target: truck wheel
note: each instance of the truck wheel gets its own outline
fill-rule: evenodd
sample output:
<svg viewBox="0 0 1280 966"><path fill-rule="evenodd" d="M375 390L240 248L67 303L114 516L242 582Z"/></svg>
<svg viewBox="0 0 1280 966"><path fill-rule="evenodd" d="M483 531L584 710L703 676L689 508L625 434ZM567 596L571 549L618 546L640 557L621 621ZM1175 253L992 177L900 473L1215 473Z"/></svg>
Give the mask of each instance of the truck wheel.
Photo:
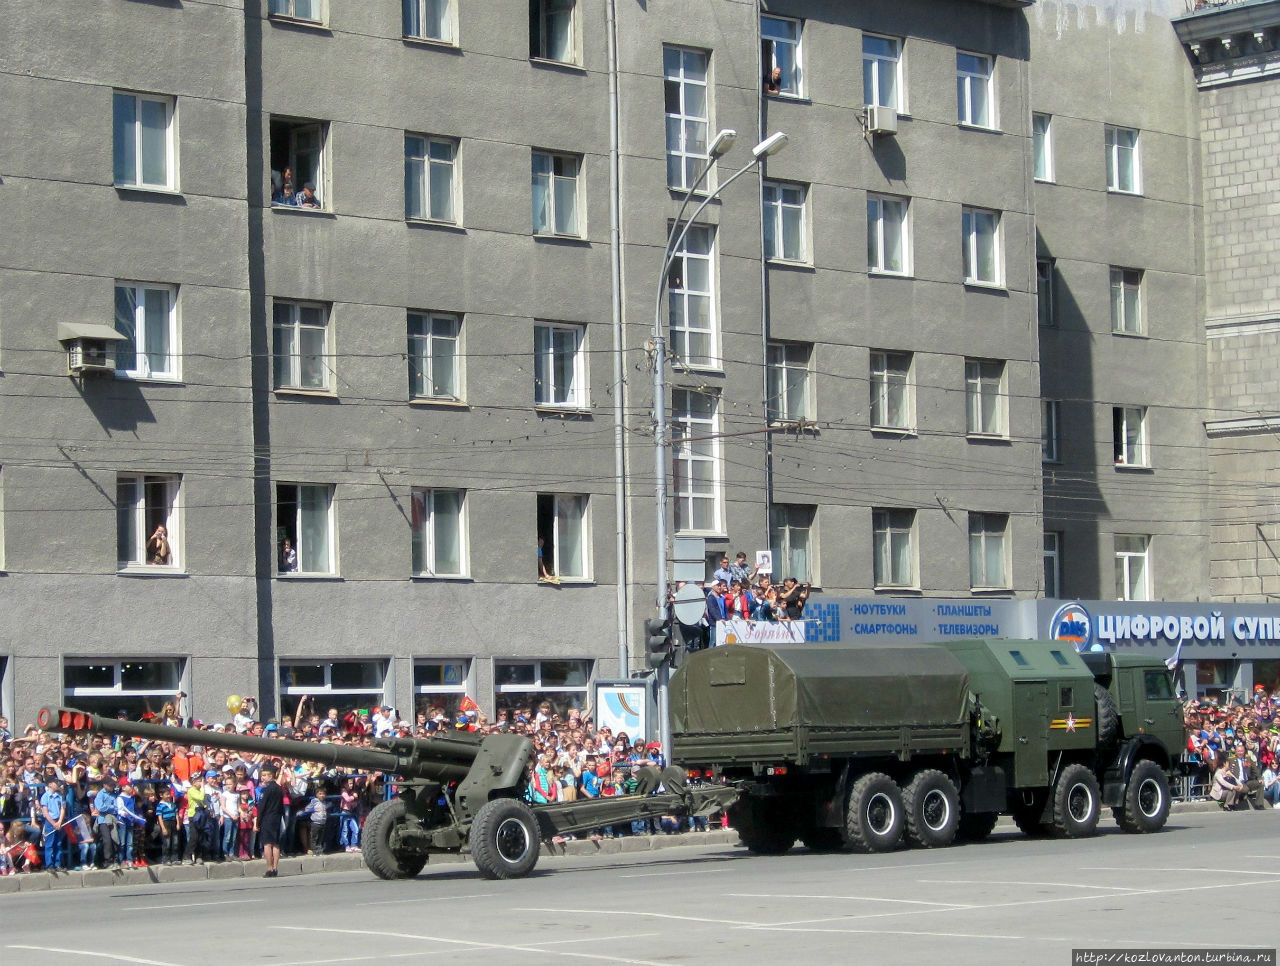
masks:
<svg viewBox="0 0 1280 966"><path fill-rule="evenodd" d="M406 819L407 805L402 799L396 798L379 803L369 814L362 832L362 855L367 868L378 877L384 879L394 879L414 877L421 871L427 861L427 855L397 855L391 848L390 839L393 829Z"/></svg>
<svg viewBox="0 0 1280 966"><path fill-rule="evenodd" d="M1041 790L1033 793L1031 802L1019 802L1012 809L1011 814L1015 824L1022 833L1031 838L1042 838L1051 833L1053 827L1048 823L1041 821L1048 796L1046 791Z"/></svg>
<svg viewBox="0 0 1280 966"><path fill-rule="evenodd" d="M734 803L729 810L730 825L738 832L745 847L751 852L762 855L780 855L790 850L797 836L787 817L785 808L767 807L766 803L748 798Z"/></svg>
<svg viewBox="0 0 1280 966"><path fill-rule="evenodd" d="M881 773L870 773L859 778L850 789L846 810L845 842L850 848L865 852L880 852L892 850L900 844L904 829L904 807L900 788L891 778Z"/></svg>
<svg viewBox="0 0 1280 966"><path fill-rule="evenodd" d="M1097 711L1097 719L1096 724L1098 745L1103 746L1114 744L1120 738L1120 718L1118 709L1115 701L1109 690L1101 684L1095 683L1095 700Z"/></svg>
<svg viewBox="0 0 1280 966"><path fill-rule="evenodd" d="M1158 831L1166 824L1171 804L1167 774L1156 762L1146 759L1138 762L1133 769L1125 791L1123 808L1113 808L1113 814L1122 831L1132 833L1145 833Z"/></svg>
<svg viewBox="0 0 1280 966"><path fill-rule="evenodd" d="M820 827L822 828L811 828L802 833L800 837L802 844L809 850L814 852L827 853L840 851L843 847L843 840L840 830L836 828Z"/></svg>
<svg viewBox="0 0 1280 966"><path fill-rule="evenodd" d="M911 845L924 848L938 848L950 846L957 835L960 813L958 794L955 785L947 775L940 771L930 769L917 773L904 791L906 835Z"/></svg>
<svg viewBox="0 0 1280 966"><path fill-rule="evenodd" d="M1063 769L1054 787L1053 810L1053 832L1057 837L1078 838L1094 835L1100 816L1100 790L1096 778L1088 768L1080 764L1070 764Z"/></svg>
<svg viewBox="0 0 1280 966"><path fill-rule="evenodd" d="M540 845L537 821L530 807L519 800L508 798L498 798L488 802L479 810L473 823L469 837L473 860L484 877L490 879L505 879L518 878L528 875L537 863Z"/></svg>
<svg viewBox="0 0 1280 966"><path fill-rule="evenodd" d="M977 842L985 841L994 829L999 817L997 813L987 812L965 812L960 815L957 833L957 837L964 841Z"/></svg>

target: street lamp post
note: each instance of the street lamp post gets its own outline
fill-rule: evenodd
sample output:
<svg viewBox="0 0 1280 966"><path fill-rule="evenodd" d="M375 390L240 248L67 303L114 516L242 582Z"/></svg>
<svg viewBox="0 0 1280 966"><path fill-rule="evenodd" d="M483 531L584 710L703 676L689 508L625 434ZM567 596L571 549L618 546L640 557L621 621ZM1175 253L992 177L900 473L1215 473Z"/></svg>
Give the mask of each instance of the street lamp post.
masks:
<svg viewBox="0 0 1280 966"><path fill-rule="evenodd" d="M689 217L681 222L684 212L697 188L703 183L717 159L731 147L737 135L731 130L724 130L717 135L708 152L708 162L694 184L686 191L679 211L668 233L666 249L657 284L652 341L654 374L653 378L655 453L656 605L658 618L665 618L668 577L666 550L668 535L667 510L667 475L669 460L669 425L666 403L666 378L667 350L661 308L671 262L700 214L727 187L765 159L781 150L787 143L787 134L775 132L753 148L751 159L705 197ZM663 755L670 762L671 750L671 733L669 713L669 662L664 662L657 671L658 718Z"/></svg>

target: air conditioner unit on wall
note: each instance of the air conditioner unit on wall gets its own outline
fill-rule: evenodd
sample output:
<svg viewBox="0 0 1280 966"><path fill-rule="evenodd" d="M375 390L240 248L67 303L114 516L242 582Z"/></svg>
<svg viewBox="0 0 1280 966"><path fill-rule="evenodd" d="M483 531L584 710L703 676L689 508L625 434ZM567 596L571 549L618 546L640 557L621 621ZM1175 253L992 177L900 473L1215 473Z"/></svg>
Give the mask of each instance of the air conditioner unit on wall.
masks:
<svg viewBox="0 0 1280 966"><path fill-rule="evenodd" d="M68 359L68 370L72 373L95 372L115 372L114 353L106 340L87 338L79 338L70 341L67 345Z"/></svg>
<svg viewBox="0 0 1280 966"><path fill-rule="evenodd" d="M866 130L873 135L881 135L896 134L898 129L898 119L896 109L879 105L867 105L866 110Z"/></svg>

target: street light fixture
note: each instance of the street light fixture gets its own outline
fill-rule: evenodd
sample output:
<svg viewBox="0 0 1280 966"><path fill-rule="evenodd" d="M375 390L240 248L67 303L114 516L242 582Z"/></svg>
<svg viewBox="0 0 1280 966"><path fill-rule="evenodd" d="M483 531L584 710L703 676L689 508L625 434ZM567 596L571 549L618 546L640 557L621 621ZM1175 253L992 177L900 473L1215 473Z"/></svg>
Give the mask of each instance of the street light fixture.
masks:
<svg viewBox="0 0 1280 966"><path fill-rule="evenodd" d="M726 129L719 132L709 148L707 163L697 179L686 191L679 211L668 233L666 249L657 284L652 341L654 373L653 382L655 437L656 604L658 617L665 618L668 577L666 550L668 532L667 519L667 473L669 458L668 424L665 371L667 355L661 308L671 262L700 213L733 182L785 146L788 140L786 133L775 132L753 147L751 159L705 197L688 219L681 220L694 193L707 177L716 160L729 150L736 139L736 132ZM669 664L665 663L657 671L658 713L662 751L668 762L671 755L671 737L669 713Z"/></svg>

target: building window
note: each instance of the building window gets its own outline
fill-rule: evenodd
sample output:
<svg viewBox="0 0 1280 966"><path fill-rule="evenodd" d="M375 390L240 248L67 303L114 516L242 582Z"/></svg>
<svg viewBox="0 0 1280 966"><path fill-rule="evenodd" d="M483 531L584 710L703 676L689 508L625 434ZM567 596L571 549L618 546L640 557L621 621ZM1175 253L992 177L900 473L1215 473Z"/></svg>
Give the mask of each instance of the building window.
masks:
<svg viewBox="0 0 1280 966"><path fill-rule="evenodd" d="M671 433L673 468L673 491L676 530L717 533L721 531L720 512L722 471L718 435L719 398L717 394L683 389L673 391L672 402Z"/></svg>
<svg viewBox="0 0 1280 966"><path fill-rule="evenodd" d="M681 245L673 254L668 273L668 295L671 337L670 341L671 353L680 364L698 367L714 367L718 361L712 259L713 231L710 227L696 226L688 231Z"/></svg>
<svg viewBox="0 0 1280 966"><path fill-rule="evenodd" d="M767 93L797 97L802 96L802 86L803 76L801 43L802 21L771 16L761 16L762 62L765 68L764 88Z"/></svg>
<svg viewBox="0 0 1280 966"><path fill-rule="evenodd" d="M147 283L117 282L115 286L115 329L126 338L116 344L116 370L118 374L145 379L174 379L178 378L176 291L173 287L152 285Z"/></svg>
<svg viewBox="0 0 1280 966"><path fill-rule="evenodd" d="M428 730L449 729L458 712L461 700L469 693L471 677L471 659L467 658L415 659L413 670L414 705L416 714L427 716ZM448 720L444 722L433 720L433 714L444 714Z"/></svg>
<svg viewBox="0 0 1280 966"><path fill-rule="evenodd" d="M873 573L874 585L878 588L898 587L905 588L917 586L914 530L916 511L908 509L874 509L873 514Z"/></svg>
<svg viewBox="0 0 1280 966"><path fill-rule="evenodd" d="M301 574L330 575L336 573L336 560L332 501L334 488L329 485L281 483L276 486L276 541L280 574Z"/></svg>
<svg viewBox="0 0 1280 966"><path fill-rule="evenodd" d="M136 567L155 566L178 568L182 567L179 510L180 477L174 475L119 474L117 478L117 563L120 570Z"/></svg>
<svg viewBox="0 0 1280 966"><path fill-rule="evenodd" d="M532 155L532 200L533 230L535 234L578 236L582 234L578 216L579 202L579 179L582 160L577 156L534 151Z"/></svg>
<svg viewBox="0 0 1280 966"><path fill-rule="evenodd" d="M1007 532L1009 519L1007 514L983 513L969 513L969 546L970 580L972 589L1006 589L1009 585L1007 558Z"/></svg>
<svg viewBox="0 0 1280 966"><path fill-rule="evenodd" d="M1062 596L1061 569L1062 534L1054 531L1044 531L1043 538L1044 590L1044 597L1048 599L1060 598Z"/></svg>
<svg viewBox="0 0 1280 966"><path fill-rule="evenodd" d="M1036 264L1037 296L1037 308L1038 322L1041 327L1053 327L1057 325L1055 296L1056 288L1056 267L1053 258L1037 258Z"/></svg>
<svg viewBox="0 0 1280 966"><path fill-rule="evenodd" d="M667 184L674 189L687 189L695 184L707 161L707 142L709 123L708 84L708 53L683 48L663 47L666 132Z"/></svg>
<svg viewBox="0 0 1280 966"><path fill-rule="evenodd" d="M403 8L403 32L405 37L449 43L454 43L453 16L453 3L449 0L402 0Z"/></svg>
<svg viewBox="0 0 1280 966"><path fill-rule="evenodd" d="M1002 282L998 234L1000 215L997 211L965 207L963 211L962 229L963 235L963 261L964 279L967 284L998 285Z"/></svg>
<svg viewBox="0 0 1280 966"><path fill-rule="evenodd" d="M328 307L320 304L276 300L273 305L274 369L274 384L276 389L327 391L330 387L327 340L328 336Z"/></svg>
<svg viewBox="0 0 1280 966"><path fill-rule="evenodd" d="M906 199L869 195L867 201L867 233L868 271L873 272L903 275L909 272L908 224L907 219L908 203Z"/></svg>
<svg viewBox="0 0 1280 966"><path fill-rule="evenodd" d="M1042 463L1056 463L1061 461L1060 446L1060 410L1061 404L1059 400L1043 399L1041 403L1042 417Z"/></svg>
<svg viewBox="0 0 1280 966"><path fill-rule="evenodd" d="M1054 178L1053 149L1051 116L1047 114L1033 113L1033 141L1034 175L1035 181L1052 182Z"/></svg>
<svg viewBox="0 0 1280 966"><path fill-rule="evenodd" d="M816 555L813 537L816 507L809 505L775 504L771 509L770 543L772 553L775 581L794 576L799 582L813 583L818 581Z"/></svg>
<svg viewBox="0 0 1280 966"><path fill-rule="evenodd" d="M910 430L914 424L910 379L912 354L880 351L872 351L870 355L870 424L873 429Z"/></svg>
<svg viewBox="0 0 1280 966"><path fill-rule="evenodd" d="M176 156L174 140L174 98L115 91L113 97L113 133L114 183L118 186L176 190Z"/></svg>
<svg viewBox="0 0 1280 966"><path fill-rule="evenodd" d="M1116 599L1123 601L1145 601L1151 599L1149 557L1150 537L1145 535L1116 534L1114 538L1115 554L1115 575Z"/></svg>
<svg viewBox="0 0 1280 966"><path fill-rule="evenodd" d="M494 659L495 706L498 712L507 711L513 720L516 713L522 710L530 712L530 721L544 702L550 705L553 712L565 718L570 708L584 709L592 674L592 661L583 659L534 660L520 659L508 660Z"/></svg>
<svg viewBox="0 0 1280 966"><path fill-rule="evenodd" d="M806 228L805 208L807 192L804 186L765 181L763 185L763 198L764 246L766 258L796 262L807 261Z"/></svg>
<svg viewBox="0 0 1280 966"><path fill-rule="evenodd" d="M574 21L576 0L530 0L530 58L572 63L576 61Z"/></svg>
<svg viewBox="0 0 1280 966"><path fill-rule="evenodd" d="M1113 407L1113 454L1115 464L1119 466L1133 466L1144 467L1149 465L1148 441L1146 423L1147 411L1146 407Z"/></svg>
<svg viewBox="0 0 1280 966"><path fill-rule="evenodd" d="M555 579L588 579L590 575L590 535L588 523L588 496L575 494L537 494L537 533L539 556L539 580L548 577Z"/></svg>
<svg viewBox="0 0 1280 966"><path fill-rule="evenodd" d="M414 575L433 577L458 577L467 575L466 526L464 512L465 495L463 490L414 488L412 492L412 565Z"/></svg>
<svg viewBox="0 0 1280 966"><path fill-rule="evenodd" d="M967 431L969 435L990 436L1004 436L1007 432L1007 396L1005 388L1005 363L1001 361L969 359L965 361L967 412Z"/></svg>
<svg viewBox="0 0 1280 966"><path fill-rule="evenodd" d="M992 85L993 63L991 56L962 52L957 52L957 91L958 120L961 124L989 128L994 127L992 104Z"/></svg>
<svg viewBox="0 0 1280 966"><path fill-rule="evenodd" d="M863 66L864 104L887 107L901 112L901 40L864 34L862 42Z"/></svg>
<svg viewBox="0 0 1280 966"><path fill-rule="evenodd" d="M269 14L319 23L323 21L323 0L269 0Z"/></svg>
<svg viewBox="0 0 1280 966"><path fill-rule="evenodd" d="M66 658L63 664L63 691L65 703L69 706L114 719L119 711L124 710L132 721L149 711L155 713L182 688L182 661L178 659L127 659L118 662L89 658Z"/></svg>
<svg viewBox="0 0 1280 966"><path fill-rule="evenodd" d="M390 663L387 659L332 661L291 659L279 663L280 697L298 699L305 695L311 696L321 708L336 707L342 715L349 711L387 704L387 679ZM286 714L292 710L293 702L281 701L280 706Z"/></svg>
<svg viewBox="0 0 1280 966"><path fill-rule="evenodd" d="M461 319L453 314L408 312L408 347L410 392L411 398L459 401L463 398L460 344Z"/></svg>
<svg viewBox="0 0 1280 966"><path fill-rule="evenodd" d="M802 422L813 419L813 408L810 389L811 379L810 369L812 344L793 342L769 342L767 349L767 410L770 423L787 422Z"/></svg>
<svg viewBox="0 0 1280 966"><path fill-rule="evenodd" d="M327 161L328 123L311 119L289 119L272 117L270 123L270 159L272 186L272 205L278 207L323 210L332 207L327 189L328 165Z"/></svg>
<svg viewBox="0 0 1280 966"><path fill-rule="evenodd" d="M405 206L406 218L436 221L447 223L457 223L455 199L457 191L456 176L457 142L450 139L412 134L405 134Z"/></svg>
<svg viewBox="0 0 1280 966"><path fill-rule="evenodd" d="M586 380L583 345L586 330L581 326L539 323L534 328L534 352L535 374L534 401L537 406L587 409Z"/></svg>
<svg viewBox="0 0 1280 966"><path fill-rule="evenodd" d="M1141 192L1140 160L1139 153L1139 132L1135 129L1107 126L1105 134L1106 140L1106 152L1107 186L1110 191L1136 194Z"/></svg>
<svg viewBox="0 0 1280 966"><path fill-rule="evenodd" d="M1143 330L1141 288L1142 289L1143 272L1138 269L1111 267L1110 274L1111 315L1113 332L1134 335L1141 334Z"/></svg>

